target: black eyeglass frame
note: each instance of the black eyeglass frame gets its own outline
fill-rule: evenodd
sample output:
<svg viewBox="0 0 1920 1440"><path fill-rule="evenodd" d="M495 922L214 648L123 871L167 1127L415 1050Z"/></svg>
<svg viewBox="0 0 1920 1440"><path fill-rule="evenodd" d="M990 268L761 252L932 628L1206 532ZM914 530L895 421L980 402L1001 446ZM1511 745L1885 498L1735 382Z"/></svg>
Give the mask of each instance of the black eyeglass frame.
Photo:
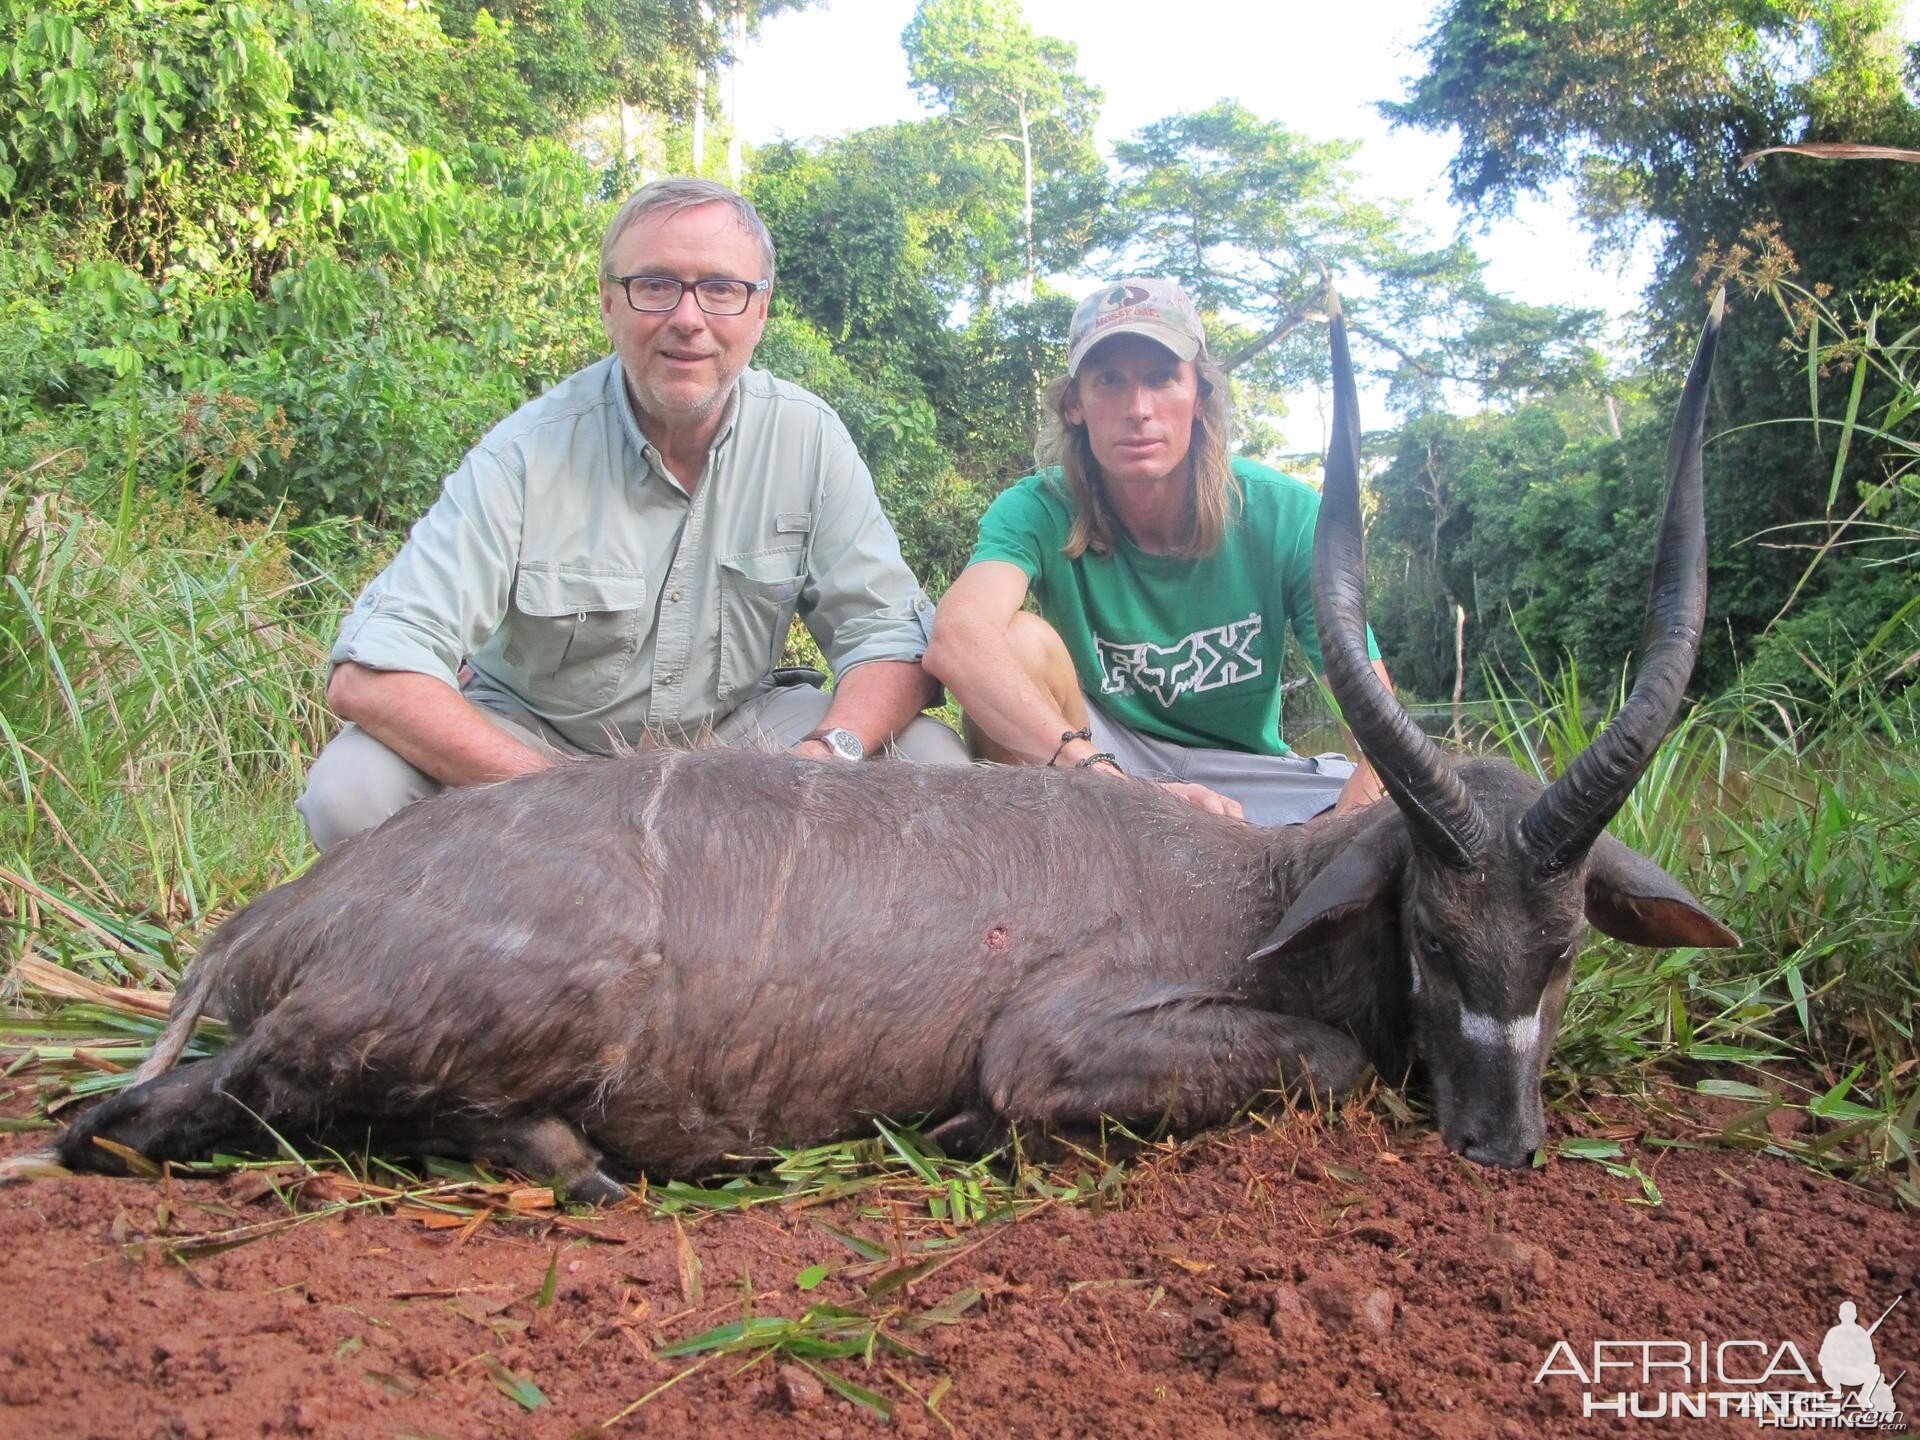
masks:
<svg viewBox="0 0 1920 1440"><path fill-rule="evenodd" d="M607 282L620 286L627 299L630 309L641 314L664 314L675 310L688 289L693 289L697 306L706 314L727 317L745 314L754 294L770 290L771 281L767 279L753 281L728 277L707 277L690 283L671 276L637 273L623 276L607 276ZM642 280L657 283L671 283L677 287L671 304L655 307L643 307L637 303L630 287L631 282ZM746 294L737 310L716 309L707 303L708 297L701 288L713 284L740 285L746 287Z"/></svg>

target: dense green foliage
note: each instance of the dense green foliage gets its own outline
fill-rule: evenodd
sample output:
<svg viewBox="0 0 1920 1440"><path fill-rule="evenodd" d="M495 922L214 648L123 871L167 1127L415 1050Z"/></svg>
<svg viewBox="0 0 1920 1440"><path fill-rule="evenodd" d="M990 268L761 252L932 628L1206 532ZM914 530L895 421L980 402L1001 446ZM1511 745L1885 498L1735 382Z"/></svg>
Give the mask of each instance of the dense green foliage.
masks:
<svg viewBox="0 0 1920 1440"><path fill-rule="evenodd" d="M1721 0L1678 6L1656 0L1448 0L1425 42L1427 66L1404 101L1382 107L1398 121L1460 134L1451 180L1458 200L1494 212L1521 196L1565 184L1602 245L1623 246L1650 229L1661 241L1661 263L1648 298L1655 353L1671 361L1689 344L1711 284L1729 278L1736 289L1716 378L1709 526L1714 542L1712 620L1729 641L1708 657L1707 682L1723 686L1756 646L1772 678L1795 681L1796 648L1816 636L1823 665L1872 635L1916 583L1912 544L1857 546L1867 532L1835 533L1860 506L1881 522L1910 531L1920 516L1896 478L1911 460L1911 434L1898 381L1870 365L1864 392L1816 381L1831 367L1847 377L1865 344L1903 351L1920 319L1919 167L1885 162L1840 164L1783 154L1745 162L1759 148L1803 141L1920 146L1920 112L1906 83L1909 58L1899 38L1897 7L1883 0ZM1816 415L1832 422L1879 415L1892 440L1855 433L1848 453L1841 425L1779 427L1778 421ZM1839 539L1809 586L1796 588L1809 551L1786 547ZM1797 629L1789 636L1768 632L1789 593L1796 593ZM1775 305L1782 283L1799 284L1805 303ZM1549 630L1533 637L1551 650L1567 638ZM1813 301L1824 301L1824 325L1810 323Z"/></svg>

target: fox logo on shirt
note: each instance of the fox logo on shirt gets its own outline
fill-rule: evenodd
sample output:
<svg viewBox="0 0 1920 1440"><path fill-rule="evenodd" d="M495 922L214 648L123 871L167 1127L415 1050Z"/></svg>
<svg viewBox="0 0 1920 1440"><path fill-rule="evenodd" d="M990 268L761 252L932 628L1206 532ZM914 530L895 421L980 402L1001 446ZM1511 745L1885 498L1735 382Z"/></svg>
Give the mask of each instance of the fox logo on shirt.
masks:
<svg viewBox="0 0 1920 1440"><path fill-rule="evenodd" d="M1239 621L1195 631L1167 648L1147 642L1124 643L1093 636L1102 669L1101 693L1111 695L1143 692L1152 695L1163 708L1169 708L1181 694L1208 691L1255 678L1263 673L1263 661L1251 649L1262 632L1263 617L1256 612Z"/></svg>

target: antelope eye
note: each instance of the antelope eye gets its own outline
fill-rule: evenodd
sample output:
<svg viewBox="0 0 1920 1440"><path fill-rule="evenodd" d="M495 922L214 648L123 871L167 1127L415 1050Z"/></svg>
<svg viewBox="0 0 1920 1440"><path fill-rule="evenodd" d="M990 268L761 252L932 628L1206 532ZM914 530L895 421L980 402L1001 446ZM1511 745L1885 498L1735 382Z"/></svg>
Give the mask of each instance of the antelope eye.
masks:
<svg viewBox="0 0 1920 1440"><path fill-rule="evenodd" d="M1423 932L1418 935L1417 943L1422 957L1430 961L1444 961L1447 956L1446 947L1438 937L1429 932Z"/></svg>

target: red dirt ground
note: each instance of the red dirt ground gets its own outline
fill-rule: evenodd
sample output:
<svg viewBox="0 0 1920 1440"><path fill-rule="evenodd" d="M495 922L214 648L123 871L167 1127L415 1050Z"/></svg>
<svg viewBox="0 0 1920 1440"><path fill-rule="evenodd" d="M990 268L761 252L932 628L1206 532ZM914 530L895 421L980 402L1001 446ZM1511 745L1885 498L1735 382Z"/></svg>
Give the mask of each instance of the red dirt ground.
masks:
<svg viewBox="0 0 1920 1440"><path fill-rule="evenodd" d="M1583 1419L1584 1384L1569 1372L1534 1381L1559 1340L1587 1367L1595 1340L1658 1340L1762 1343L1729 1353L1727 1373L1752 1378L1785 1341L1812 1367L1841 1301L1856 1302L1863 1325L1906 1293L1872 1338L1888 1378L1920 1365L1920 1227L1882 1195L1821 1178L1788 1161L1732 1149L1627 1147L1663 1201L1649 1206L1639 1180L1565 1158L1529 1174L1479 1170L1444 1152L1432 1134L1385 1129L1365 1113L1326 1126L1306 1116L1251 1122L1130 1167L1115 1210L1057 1208L968 1232L957 1259L886 1300L918 1315L972 1286L983 1297L958 1319L907 1335L926 1357L836 1362L840 1372L896 1402L891 1427L780 1358L718 1357L609 1426L597 1427L695 1362L654 1356L658 1347L738 1317L750 1275L753 1314L796 1316L813 1301L875 1308L843 1268L806 1296L794 1284L806 1266L858 1264L820 1222L887 1244L894 1228L849 1204L688 1217L683 1230L700 1275L697 1301L676 1224L631 1206L594 1217L486 1222L467 1237L402 1214L331 1215L230 1251L182 1263L139 1249L149 1235L216 1231L288 1214L271 1195L249 1200L241 1181L37 1180L0 1189L0 1435L81 1437L734 1435L1043 1437L1112 1435L1377 1437L1751 1435L1753 1418ZM1663 1371L1615 1370L1592 1394L1732 1389ZM501 1386L529 1379L547 1402L525 1410ZM1920 1398L1920 1377L1894 1391L1908 1416ZM1780 1369L1768 1388L1810 1388ZM21 1089L0 1110L21 1114Z"/></svg>

